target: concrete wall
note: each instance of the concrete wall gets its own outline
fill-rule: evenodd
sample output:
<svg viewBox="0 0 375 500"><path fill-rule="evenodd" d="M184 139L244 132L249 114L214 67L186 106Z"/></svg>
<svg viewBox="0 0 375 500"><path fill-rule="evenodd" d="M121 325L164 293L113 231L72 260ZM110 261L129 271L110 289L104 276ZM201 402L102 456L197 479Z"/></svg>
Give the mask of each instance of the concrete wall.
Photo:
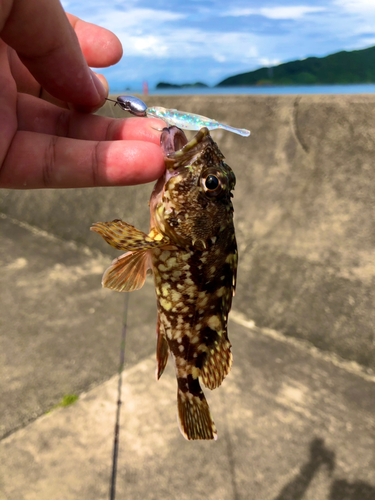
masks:
<svg viewBox="0 0 375 500"><path fill-rule="evenodd" d="M222 131L212 133L238 178L234 201L240 257L239 279L234 308L259 325L274 328L288 335L310 340L317 347L335 352L344 357L375 368L375 319L374 296L375 264L374 259L375 237L374 213L375 205L375 96L152 96L147 99L148 105L162 105L211 116L235 126L249 128L253 134L247 139ZM148 226L148 200L152 187L148 185L129 188L105 188L52 191L0 191L0 212L36 225L65 239L72 239L107 252L110 248L88 229L93 221L121 218L147 231ZM102 112L124 117L122 110L108 105Z"/></svg>

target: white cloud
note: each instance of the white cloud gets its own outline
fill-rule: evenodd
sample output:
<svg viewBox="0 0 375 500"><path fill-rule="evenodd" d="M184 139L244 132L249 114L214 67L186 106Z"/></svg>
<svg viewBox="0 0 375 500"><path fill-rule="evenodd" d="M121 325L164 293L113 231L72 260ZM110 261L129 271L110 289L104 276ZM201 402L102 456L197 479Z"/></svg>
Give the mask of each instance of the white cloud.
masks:
<svg viewBox="0 0 375 500"><path fill-rule="evenodd" d="M226 56L220 53L213 53L213 55L212 55L214 60L220 63L222 63L226 62L227 59Z"/></svg>
<svg viewBox="0 0 375 500"><path fill-rule="evenodd" d="M64 0L65 5L73 4L76 8L71 10L77 15L82 15L78 8L85 8L84 20L97 24L114 32L120 40L124 49L124 57L139 57L143 59L157 60L164 59L180 59L183 65L186 60L198 58L211 58L217 62L222 63L235 60L246 61L253 61L258 55L257 48L258 40L252 33L212 31L207 31L203 28L189 27L186 13L180 13L170 10L159 10L151 8L140 8L133 2L130 8L128 3L125 11L117 0L113 0L104 7L104 0L93 0L89 7L79 0Z"/></svg>
<svg viewBox="0 0 375 500"><path fill-rule="evenodd" d="M168 45L168 56L180 58L182 53L184 58L200 58L204 57L208 58L213 57L218 61L222 62L229 59L248 60L256 57L258 53L256 37L249 33L232 32L226 33L219 31L205 32L197 29L181 28L172 32L168 31L160 35L165 45Z"/></svg>
<svg viewBox="0 0 375 500"><path fill-rule="evenodd" d="M333 3L347 12L354 14L362 14L375 13L375 4L374 0L337 0Z"/></svg>
<svg viewBox="0 0 375 500"><path fill-rule="evenodd" d="M198 29L175 27L164 28L152 30L148 34L134 33L123 28L115 31L124 47L124 56L134 56L155 58L178 59L182 61L198 58L212 58L219 62L232 61L236 59L242 61L250 61L258 56L257 46L259 42L255 36L249 33L240 33L234 32L224 33L220 31L208 33Z"/></svg>
<svg viewBox="0 0 375 500"><path fill-rule="evenodd" d="M374 46L375 44L375 34L374 36L364 37L358 42L356 47L353 48L355 49L363 49L365 45L365 47Z"/></svg>
<svg viewBox="0 0 375 500"><path fill-rule="evenodd" d="M142 8L136 8L123 11L107 8L93 14L88 13L89 20L86 15L86 20L103 26L115 32L116 34L125 30L134 29L139 31L150 32L156 30L160 24L181 20L187 17L183 14L180 14L170 11Z"/></svg>
<svg viewBox="0 0 375 500"><path fill-rule="evenodd" d="M137 55L150 57L157 58L165 57L168 52L168 46L164 44L162 40L158 37L153 35L129 36L121 34L118 34L119 38L125 49L127 55Z"/></svg>
<svg viewBox="0 0 375 500"><path fill-rule="evenodd" d="M266 57L262 57L260 58L259 59L259 64L262 66L268 67L275 66L281 64L281 61L278 59L271 59Z"/></svg>
<svg viewBox="0 0 375 500"><path fill-rule="evenodd" d="M221 12L220 15L222 17L234 17L247 16L254 15L258 14L259 10L260 9L248 8L231 8L233 9L226 10Z"/></svg>
<svg viewBox="0 0 375 500"><path fill-rule="evenodd" d="M299 19L303 17L308 14L326 11L326 7L294 6L282 6L280 7L247 8L242 9L240 8L236 8L225 11L220 15L224 17L227 16L239 17L243 16L260 15L270 19Z"/></svg>
<svg viewBox="0 0 375 500"><path fill-rule="evenodd" d="M324 7L295 6L294 6L288 7L276 7L264 8L260 9L262 15L268 18L273 19L298 19L303 17L307 14L322 12L326 10Z"/></svg>

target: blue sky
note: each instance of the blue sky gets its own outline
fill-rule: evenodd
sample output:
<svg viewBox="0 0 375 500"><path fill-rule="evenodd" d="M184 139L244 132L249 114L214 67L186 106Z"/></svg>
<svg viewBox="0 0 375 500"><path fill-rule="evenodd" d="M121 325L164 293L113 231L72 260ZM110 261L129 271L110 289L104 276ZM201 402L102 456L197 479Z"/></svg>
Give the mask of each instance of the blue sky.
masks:
<svg viewBox="0 0 375 500"><path fill-rule="evenodd" d="M124 46L124 56L117 65L102 71L109 80L111 92L140 88L145 79L152 89L160 80L179 84L200 81L213 86L228 76L253 70L263 66L314 56L322 56L341 50L351 50L365 48L375 44L375 0L218 0L128 0L62 0L65 10L85 20L108 28L118 36Z"/></svg>

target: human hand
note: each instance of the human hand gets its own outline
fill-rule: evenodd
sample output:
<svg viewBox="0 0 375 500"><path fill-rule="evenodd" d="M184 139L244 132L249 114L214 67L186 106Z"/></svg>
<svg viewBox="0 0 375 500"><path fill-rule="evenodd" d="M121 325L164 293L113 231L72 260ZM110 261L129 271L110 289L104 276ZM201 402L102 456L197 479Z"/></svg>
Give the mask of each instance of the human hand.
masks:
<svg viewBox="0 0 375 500"><path fill-rule="evenodd" d="M121 120L86 114L104 104L108 89L104 77L100 77L102 84L88 66L105 67L116 63L122 56L121 45L117 37L107 30L65 14L58 0L3 0L0 14L0 187L22 189L50 187L59 188L138 184L158 179L164 170L164 160L160 145L160 133L154 128L162 128L164 123L155 119L128 118Z"/></svg>

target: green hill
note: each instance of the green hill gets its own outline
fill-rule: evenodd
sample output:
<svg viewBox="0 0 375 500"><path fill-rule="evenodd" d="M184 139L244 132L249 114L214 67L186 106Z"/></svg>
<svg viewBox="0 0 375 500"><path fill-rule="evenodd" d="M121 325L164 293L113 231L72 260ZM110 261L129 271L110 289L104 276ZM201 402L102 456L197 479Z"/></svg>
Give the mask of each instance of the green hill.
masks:
<svg viewBox="0 0 375 500"><path fill-rule="evenodd" d="M233 76L221 81L217 86L281 85L330 84L375 83L375 46L366 49L347 52L343 51L320 58L316 57L310 57L306 59L293 61L285 63L272 67L264 67L257 70Z"/></svg>
<svg viewBox="0 0 375 500"><path fill-rule="evenodd" d="M180 84L182 85L168 83L164 82L161 82L156 85L156 89L161 89L180 88L201 88L208 87L207 85L201 82Z"/></svg>

